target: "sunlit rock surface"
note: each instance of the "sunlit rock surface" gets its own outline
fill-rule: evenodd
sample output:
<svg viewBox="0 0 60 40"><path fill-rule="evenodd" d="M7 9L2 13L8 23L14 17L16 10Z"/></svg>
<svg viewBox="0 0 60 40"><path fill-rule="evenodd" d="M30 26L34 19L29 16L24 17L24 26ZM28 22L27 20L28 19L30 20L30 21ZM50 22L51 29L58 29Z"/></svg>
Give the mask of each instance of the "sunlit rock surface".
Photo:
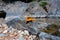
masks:
<svg viewBox="0 0 60 40"><path fill-rule="evenodd" d="M58 40L59 39L59 36L60 34L58 34L58 32L56 31L58 29L58 31L59 31L58 27L59 28L59 26L57 26L58 28L55 28L55 26L49 26L49 25L53 25L51 23L45 23L40 21L40 22L34 22L33 24L30 23L29 24L26 24L25 21L22 21L19 18L16 18L12 20L7 22L7 24L8 26L12 26L13 28L20 30L21 29L22 30L26 29L26 30L28 30L30 34L35 34L36 35L38 34L39 36L42 37L42 38L39 39L45 39L46 40L46 39L53 39L56 40L57 39ZM48 31L46 31L46 28L48 28L49 27ZM44 33L46 33L46 34L48 37L45 37L45 34ZM55 35L55 32L57 32L57 35ZM39 32L41 35L38 34ZM43 34L40 33L43 32ZM43 35L43 37L41 35ZM52 38L55 37L55 38ZM39 23L37 24L37 23ZM49 35L51 35L49 36ZM50 36L52 36L50 37ZM47 20L48 21L48 20ZM52 20L51 21L52 21ZM13 23L13 24L12 23ZM45 29L45 30L44 29Z"/></svg>
<svg viewBox="0 0 60 40"><path fill-rule="evenodd" d="M30 12L31 15L35 15L35 17L40 17L38 16L43 17L47 15L47 11L46 13L45 10L41 7L40 7L38 2L31 2L30 4L29 2L29 7L27 11Z"/></svg>
<svg viewBox="0 0 60 40"><path fill-rule="evenodd" d="M23 21L18 18L16 18L12 20L7 22L7 25L10 26L11 26L16 29L21 30L19 29L23 30L26 29L27 30L32 34L37 34L38 33L37 29L33 29L36 27L34 27L32 22L30 25L30 23L27 25L25 20L23 20ZM18 27L17 28L17 26L18 26Z"/></svg>
<svg viewBox="0 0 60 40"><path fill-rule="evenodd" d="M38 16L45 17L47 13L45 11L42 7L40 7L38 2L34 2L30 3L18 2L18 1L11 4L7 4L2 7L1 5L1 10L2 10L6 11L7 15L8 16L12 15L10 16L14 15L12 16L18 16L16 15L21 16L19 17L27 15L33 15L33 17L36 16L40 17ZM4 4L4 3L3 2L3 4ZM37 6L36 7L36 5L37 5ZM20 14L21 15L19 15L19 14Z"/></svg>
<svg viewBox="0 0 60 40"><path fill-rule="evenodd" d="M7 12L7 16L13 15L16 16L18 15L21 16L22 15L23 16L27 15L31 15L35 16L33 15L37 16L37 15L41 17L46 17L46 16L51 17L55 16L53 17L60 17L59 15L60 15L59 11L60 13L60 5L59 7L60 1L58 0L56 1L47 1L48 3L47 9L48 9L48 13L41 7L40 6L38 2L25 3L23 2L18 1L13 3L7 4L3 3L3 1L0 5L0 9L1 7L0 11L1 10L3 10ZM49 6L50 7L48 7L48 6ZM12 10L12 8L13 8L13 9ZM19 14L20 14L21 15L19 15Z"/></svg>
<svg viewBox="0 0 60 40"><path fill-rule="evenodd" d="M51 17L60 17L59 14L60 16L60 0L51 0L53 1L48 1L50 5L49 10L48 16Z"/></svg>

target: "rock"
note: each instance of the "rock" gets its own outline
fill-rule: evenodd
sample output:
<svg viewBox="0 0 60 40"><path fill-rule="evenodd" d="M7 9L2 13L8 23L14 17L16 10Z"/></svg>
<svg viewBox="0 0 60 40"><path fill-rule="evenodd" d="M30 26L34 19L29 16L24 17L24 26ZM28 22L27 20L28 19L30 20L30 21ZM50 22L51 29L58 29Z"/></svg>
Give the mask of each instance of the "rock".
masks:
<svg viewBox="0 0 60 40"><path fill-rule="evenodd" d="M0 18L0 24L5 23L7 22L2 18Z"/></svg>
<svg viewBox="0 0 60 40"><path fill-rule="evenodd" d="M47 40L45 39L49 40L47 39L52 40L60 40L60 37L47 34L47 33L42 32L39 34L40 40L44 40L42 39Z"/></svg>
<svg viewBox="0 0 60 40"><path fill-rule="evenodd" d="M53 17L60 17L59 14L60 16L60 0L51 0L53 1L49 1L50 5L49 11L48 12L48 16Z"/></svg>
<svg viewBox="0 0 60 40"><path fill-rule="evenodd" d="M29 32L26 30L24 30L25 35L29 35Z"/></svg>
<svg viewBox="0 0 60 40"><path fill-rule="evenodd" d="M49 24L47 23L41 22L43 23L38 24L38 27L37 28L45 29Z"/></svg>
<svg viewBox="0 0 60 40"><path fill-rule="evenodd" d="M20 40L25 40L24 37L20 36L19 39Z"/></svg>
<svg viewBox="0 0 60 40"><path fill-rule="evenodd" d="M39 3L38 2L25 3L18 1L13 3L14 3L8 4L3 7L2 7L2 10L4 10L8 14L6 15L7 18L9 16L10 17L10 16L19 16L22 17L24 19L25 16L28 15L31 16L32 15L32 17L46 17L47 14L46 11L43 8L39 6ZM22 17L23 15L24 17ZM12 8L13 8L13 9ZM20 15L19 14L20 14Z"/></svg>
<svg viewBox="0 0 60 40"><path fill-rule="evenodd" d="M52 25L48 25L45 30L44 28L42 31L55 36L60 36L59 33L60 35L58 28L59 30L59 26L58 26L54 24L50 24Z"/></svg>
<svg viewBox="0 0 60 40"><path fill-rule="evenodd" d="M39 5L48 13L48 11L46 5L49 4L45 1L41 1L40 3L39 1Z"/></svg>
<svg viewBox="0 0 60 40"><path fill-rule="evenodd" d="M12 20L7 22L6 24L9 26L11 26L16 29L20 30L24 30L25 29L29 31L31 35L32 34L37 34L38 30L37 32L36 28L32 27L33 25L30 26L26 24L25 20L23 21L18 18L16 18ZM13 24L12 25L12 23L13 23ZM17 28L17 26L18 26L18 27Z"/></svg>
<svg viewBox="0 0 60 40"><path fill-rule="evenodd" d="M5 11L6 11L7 14L6 17L15 16L19 16L23 18L25 18L21 16L25 16L25 11L28 7L28 4L26 3L24 3L19 1L16 2L15 2L11 4L6 5L3 9ZM12 10L12 8L13 8L13 9Z"/></svg>
<svg viewBox="0 0 60 40"><path fill-rule="evenodd" d="M29 12L31 13L29 14L33 17L46 17L47 13L42 7L40 7L38 2L33 2L29 3L28 13Z"/></svg>

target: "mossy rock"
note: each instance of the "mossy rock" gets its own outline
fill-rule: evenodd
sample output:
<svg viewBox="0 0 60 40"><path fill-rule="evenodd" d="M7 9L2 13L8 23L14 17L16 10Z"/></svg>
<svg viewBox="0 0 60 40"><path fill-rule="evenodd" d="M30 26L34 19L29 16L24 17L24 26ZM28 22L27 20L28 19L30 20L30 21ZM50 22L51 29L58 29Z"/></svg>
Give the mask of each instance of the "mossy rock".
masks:
<svg viewBox="0 0 60 40"><path fill-rule="evenodd" d="M57 36L60 34L58 30L59 29L58 25L52 24L50 26L49 24L46 28L46 29L41 30L41 31L52 35Z"/></svg>
<svg viewBox="0 0 60 40"><path fill-rule="evenodd" d="M49 4L45 1L41 1L40 3L39 1L39 5L48 13L48 11L46 5Z"/></svg>
<svg viewBox="0 0 60 40"><path fill-rule="evenodd" d="M57 25L53 24L52 25L48 25L48 27L46 27L46 32L49 33L53 34L53 33L57 32Z"/></svg>

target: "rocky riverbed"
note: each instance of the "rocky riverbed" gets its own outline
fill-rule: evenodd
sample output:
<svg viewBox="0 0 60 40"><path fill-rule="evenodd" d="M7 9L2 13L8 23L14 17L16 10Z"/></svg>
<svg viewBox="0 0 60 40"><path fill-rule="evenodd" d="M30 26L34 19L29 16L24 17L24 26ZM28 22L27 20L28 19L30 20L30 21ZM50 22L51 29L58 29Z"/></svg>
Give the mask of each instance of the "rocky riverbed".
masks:
<svg viewBox="0 0 60 40"><path fill-rule="evenodd" d="M7 3L1 2L0 3L0 11L3 10L6 12L6 18L5 19L1 18L0 19L0 40L60 40L60 1L58 0L47 0L45 1L49 4L46 5L47 11L42 7L40 6L40 2L36 2L36 1L28 3L23 3L25 2L18 1L11 3L5 4ZM26 24L26 16L34 17L36 20L34 22Z"/></svg>

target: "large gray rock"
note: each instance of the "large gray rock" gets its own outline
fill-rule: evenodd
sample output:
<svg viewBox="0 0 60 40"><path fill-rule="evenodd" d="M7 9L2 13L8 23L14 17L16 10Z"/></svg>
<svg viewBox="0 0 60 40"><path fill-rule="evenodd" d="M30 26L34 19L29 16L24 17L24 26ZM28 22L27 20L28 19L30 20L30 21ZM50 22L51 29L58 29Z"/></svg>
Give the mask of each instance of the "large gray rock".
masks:
<svg viewBox="0 0 60 40"><path fill-rule="evenodd" d="M26 24L25 20L23 21L18 18L15 18L11 20L6 23L9 27L11 26L16 29L20 30L24 30L24 29L28 30L31 34L37 34L38 33L38 29L37 31L36 26L35 28L31 22L32 25L30 26Z"/></svg>
<svg viewBox="0 0 60 40"><path fill-rule="evenodd" d="M52 40L60 40L60 37L53 36L43 32L42 32L39 34L40 40L49 40L47 39Z"/></svg>
<svg viewBox="0 0 60 40"><path fill-rule="evenodd" d="M53 0L48 2L50 2L50 8L48 12L50 13L48 13L49 15L47 16L54 17L60 17L59 14L60 16L60 0Z"/></svg>
<svg viewBox="0 0 60 40"><path fill-rule="evenodd" d="M2 10L5 10L7 12L7 16L15 15L14 16L20 15L20 16L24 15L25 10L28 8L27 4L22 2L14 2L16 3L6 5L6 7Z"/></svg>
<svg viewBox="0 0 60 40"><path fill-rule="evenodd" d="M47 13L42 7L41 8L38 2L31 2L30 4L29 2L29 6L28 10L32 16L36 17L40 17L38 16L43 17L44 17L48 14Z"/></svg>

